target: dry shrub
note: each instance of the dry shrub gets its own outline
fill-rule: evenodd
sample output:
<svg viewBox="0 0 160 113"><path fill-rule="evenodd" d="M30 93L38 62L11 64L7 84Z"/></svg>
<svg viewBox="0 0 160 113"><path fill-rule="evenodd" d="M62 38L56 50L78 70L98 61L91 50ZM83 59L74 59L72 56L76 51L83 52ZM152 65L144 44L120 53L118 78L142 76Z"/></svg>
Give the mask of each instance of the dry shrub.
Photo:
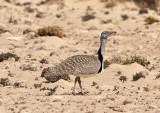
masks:
<svg viewBox="0 0 160 113"><path fill-rule="evenodd" d="M0 84L2 84L4 86L9 86L10 84L10 80L7 78L1 78L0 80Z"/></svg>
<svg viewBox="0 0 160 113"><path fill-rule="evenodd" d="M131 64L136 62L141 65L145 67L147 67L150 63L151 62L147 61L147 59L142 58L135 55L136 56L132 56L132 57L128 59L128 57L126 60L122 61L122 65L124 65Z"/></svg>
<svg viewBox="0 0 160 113"><path fill-rule="evenodd" d="M136 81L140 79L141 78L145 78L145 76L141 73L143 72L138 72L140 73L135 73L137 74L133 75L133 80L131 81Z"/></svg>
<svg viewBox="0 0 160 113"><path fill-rule="evenodd" d="M129 1L132 1L136 3L139 7L144 8L148 8L156 10L158 6L159 7L160 7L159 4L160 6L160 1L158 0L101 0L101 2L105 2L106 3L106 7L109 8L111 8L115 6L117 2L122 3Z"/></svg>
<svg viewBox="0 0 160 113"><path fill-rule="evenodd" d="M127 79L127 77L126 76L122 76L118 79L121 80L124 84L124 80L125 82Z"/></svg>
<svg viewBox="0 0 160 113"><path fill-rule="evenodd" d="M134 0L135 3L142 8L148 7L148 8L156 10L156 8L157 8L159 4L158 5L159 0Z"/></svg>
<svg viewBox="0 0 160 113"><path fill-rule="evenodd" d="M152 24L156 22L158 22L160 21L156 18L152 16L150 16L146 18L145 21L147 24Z"/></svg>
<svg viewBox="0 0 160 113"><path fill-rule="evenodd" d="M10 58L14 58L16 62L17 61L21 58L19 57L15 54L8 52L9 53L4 53L0 54L0 62L5 61L3 60L8 60Z"/></svg>
<svg viewBox="0 0 160 113"><path fill-rule="evenodd" d="M49 26L47 27L39 28L37 31L37 35L42 36L57 36L61 38L64 36L63 32L61 28L57 26Z"/></svg>

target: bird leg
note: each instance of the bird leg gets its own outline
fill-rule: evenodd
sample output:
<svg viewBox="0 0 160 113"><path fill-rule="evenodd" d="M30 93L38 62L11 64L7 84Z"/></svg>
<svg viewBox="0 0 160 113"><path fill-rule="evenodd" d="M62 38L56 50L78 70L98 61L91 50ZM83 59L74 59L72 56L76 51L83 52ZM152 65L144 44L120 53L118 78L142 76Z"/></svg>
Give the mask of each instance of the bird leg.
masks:
<svg viewBox="0 0 160 113"><path fill-rule="evenodd" d="M78 81L79 86L81 90L81 94L83 94L81 83L80 77L78 75L75 79L75 81L72 94L75 95L75 89L77 81Z"/></svg>
<svg viewBox="0 0 160 113"><path fill-rule="evenodd" d="M78 80L79 86L81 90L81 94L83 95L83 93L81 83L80 77L78 77Z"/></svg>
<svg viewBox="0 0 160 113"><path fill-rule="evenodd" d="M76 76L74 85L73 89L72 94L75 95L75 90L76 84L78 80L78 76L77 78Z"/></svg>

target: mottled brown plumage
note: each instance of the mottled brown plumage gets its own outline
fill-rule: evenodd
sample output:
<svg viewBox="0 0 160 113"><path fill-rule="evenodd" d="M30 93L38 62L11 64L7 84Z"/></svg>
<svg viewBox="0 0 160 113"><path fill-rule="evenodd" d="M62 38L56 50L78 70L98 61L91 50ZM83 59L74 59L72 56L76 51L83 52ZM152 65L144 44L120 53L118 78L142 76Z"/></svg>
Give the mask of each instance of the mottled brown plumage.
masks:
<svg viewBox="0 0 160 113"><path fill-rule="evenodd" d="M88 75L92 75L93 74L98 73L99 69L100 69L101 63L97 55L74 55L76 56L72 56L63 61L59 64L54 67L45 68L43 71L41 76L46 78L49 82L55 82L60 79L62 79L69 80L69 76L67 75L74 75L76 76L81 75L81 77L88 77ZM100 68L97 68L98 67Z"/></svg>

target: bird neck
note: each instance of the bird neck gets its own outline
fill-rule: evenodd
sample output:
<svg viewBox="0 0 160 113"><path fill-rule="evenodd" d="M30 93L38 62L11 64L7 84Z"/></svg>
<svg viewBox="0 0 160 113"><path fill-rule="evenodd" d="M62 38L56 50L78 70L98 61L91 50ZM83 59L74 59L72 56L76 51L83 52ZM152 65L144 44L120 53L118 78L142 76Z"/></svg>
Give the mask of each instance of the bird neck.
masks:
<svg viewBox="0 0 160 113"><path fill-rule="evenodd" d="M105 49L106 39L101 39L100 42L100 47L97 54L99 54L97 55L103 57L104 55Z"/></svg>
<svg viewBox="0 0 160 113"><path fill-rule="evenodd" d="M98 57L101 63L101 66L98 72L99 73L103 71L104 64L103 63L103 58L105 50L106 39L101 39L100 42L100 47L97 54L98 54Z"/></svg>

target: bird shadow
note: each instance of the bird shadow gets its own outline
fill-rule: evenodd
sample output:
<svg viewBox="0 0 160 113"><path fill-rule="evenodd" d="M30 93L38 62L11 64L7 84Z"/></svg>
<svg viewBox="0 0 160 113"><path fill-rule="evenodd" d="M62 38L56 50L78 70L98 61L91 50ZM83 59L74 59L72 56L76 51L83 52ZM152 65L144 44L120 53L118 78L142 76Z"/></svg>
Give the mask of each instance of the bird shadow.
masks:
<svg viewBox="0 0 160 113"><path fill-rule="evenodd" d="M76 96L80 95L85 96L90 94L91 93L87 91L85 92L81 93L83 92L74 93L76 94L66 92L60 95L71 95Z"/></svg>

